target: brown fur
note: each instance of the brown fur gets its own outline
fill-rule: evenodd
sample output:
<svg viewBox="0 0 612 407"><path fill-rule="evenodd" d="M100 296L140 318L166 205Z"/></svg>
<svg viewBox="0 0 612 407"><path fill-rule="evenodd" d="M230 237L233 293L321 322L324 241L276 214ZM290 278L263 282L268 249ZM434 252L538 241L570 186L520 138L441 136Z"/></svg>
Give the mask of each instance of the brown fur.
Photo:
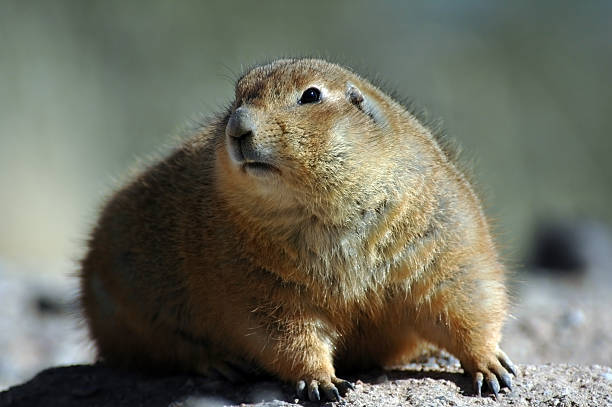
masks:
<svg viewBox="0 0 612 407"><path fill-rule="evenodd" d="M213 369L228 372L230 366L249 365L291 382L337 383L334 367L357 368L388 365L411 356L420 343L428 341L455 354L469 373L491 379L504 373L498 344L507 306L503 271L481 205L468 180L419 121L403 107L362 78L342 67L320 60L279 60L251 70L237 82L235 100L229 111L198 132L174 152L115 193L102 212L82 265L82 302L101 359L117 365L170 368L208 373ZM228 153L226 125L238 107L247 107L255 123L254 148L264 150L273 169L261 177L233 162ZM324 92L321 103L298 105L301 93L313 85ZM349 100L349 89L357 89L376 111L374 115Z"/></svg>

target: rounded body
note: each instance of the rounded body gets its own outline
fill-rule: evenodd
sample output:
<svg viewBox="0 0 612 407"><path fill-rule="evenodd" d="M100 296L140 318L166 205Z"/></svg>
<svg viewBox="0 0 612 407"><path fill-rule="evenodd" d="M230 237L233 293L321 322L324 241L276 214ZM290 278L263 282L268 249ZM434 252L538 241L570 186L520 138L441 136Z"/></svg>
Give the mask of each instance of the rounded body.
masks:
<svg viewBox="0 0 612 407"><path fill-rule="evenodd" d="M186 370L206 374L216 371L231 377L232 370L265 371L289 382L304 383L311 399L319 397L318 385L331 400L343 384L334 371L387 365L409 359L421 343L428 342L452 352L481 385L484 377L494 391L498 376L504 384L512 366L498 346L507 304L503 271L481 205L468 180L427 129L410 112L368 82L348 70L322 60L279 60L251 70L237 82L235 101L225 113L201 129L166 158L149 168L112 196L102 212L82 264L82 300L87 320L101 359L116 365Z"/></svg>

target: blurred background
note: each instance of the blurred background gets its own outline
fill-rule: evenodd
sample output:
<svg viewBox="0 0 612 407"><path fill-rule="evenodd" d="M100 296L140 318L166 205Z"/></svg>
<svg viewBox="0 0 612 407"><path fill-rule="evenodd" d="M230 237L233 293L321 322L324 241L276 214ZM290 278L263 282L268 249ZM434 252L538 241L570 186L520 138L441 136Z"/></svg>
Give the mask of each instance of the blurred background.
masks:
<svg viewBox="0 0 612 407"><path fill-rule="evenodd" d="M611 302L592 293L609 293L612 213L612 2L602 1L491 2L487 0L411 2L398 0L382 2L351 1L259 2L77 1L4 1L0 7L0 389L25 379L44 366L90 361L92 353L73 313L78 313L71 301L76 292L75 272L88 234L104 196L138 159L159 151L201 114L211 115L232 100L234 81L246 67L282 56L322 56L347 65L424 107L432 118L441 118L449 134L461 145L485 199L488 214L492 217L504 255L517 273L513 279L516 307L508 336L529 337L533 346L513 340L519 362L563 361L612 364L612 324L600 319ZM553 341L563 349L550 352ZM587 328L598 328L589 335L583 334Z"/></svg>

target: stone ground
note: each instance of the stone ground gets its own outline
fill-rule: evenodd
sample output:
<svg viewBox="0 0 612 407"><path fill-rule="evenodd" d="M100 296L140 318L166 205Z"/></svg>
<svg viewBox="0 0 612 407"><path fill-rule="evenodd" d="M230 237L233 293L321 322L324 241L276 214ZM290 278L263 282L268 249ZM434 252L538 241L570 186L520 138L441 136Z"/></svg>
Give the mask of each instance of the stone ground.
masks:
<svg viewBox="0 0 612 407"><path fill-rule="evenodd" d="M518 274L513 278L515 305L505 328L502 347L521 368L512 392L503 389L499 403L489 394L482 398L471 397L471 380L463 374L457 360L443 352L391 371L377 371L351 378L356 382L356 389L336 406L454 406L509 405L518 406L612 406L612 262L610 246L602 252L608 257L599 262L591 262L586 272L563 275L541 272ZM295 402L292 389L275 381L267 381L237 385L190 376L144 377L136 373L118 371L99 365L91 365L92 353L83 330L78 323L78 312L69 299L74 298L76 281L50 276L41 279L0 261L0 392L0 407L41 406L161 406L183 407L235 405L282 406L315 404ZM76 365L45 370L20 386L43 368Z"/></svg>
<svg viewBox="0 0 612 407"><path fill-rule="evenodd" d="M585 406L612 406L612 369L598 365L588 366L560 364L548 365L519 365L520 373L512 392L502 391L499 402L489 395L479 398L471 396L471 380L460 373L458 368L429 367L379 372L362 376L356 380L356 390L349 393L340 403L327 403L323 405L352 406L522 406L562 407ZM139 374L114 370L103 366L82 365L45 370L28 383L0 394L0 406L64 406L68 407L87 406L146 406L195 407L231 405L269 407L292 406L314 406L319 404L300 402L294 399L291 389L274 381L268 381L238 385L188 376L158 377L144 377Z"/></svg>

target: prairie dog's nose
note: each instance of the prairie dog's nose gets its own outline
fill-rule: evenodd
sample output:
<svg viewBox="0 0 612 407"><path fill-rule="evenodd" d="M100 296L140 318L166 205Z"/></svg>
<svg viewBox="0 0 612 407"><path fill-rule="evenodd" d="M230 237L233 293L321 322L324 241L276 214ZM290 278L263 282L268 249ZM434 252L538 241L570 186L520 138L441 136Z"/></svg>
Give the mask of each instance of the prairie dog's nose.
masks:
<svg viewBox="0 0 612 407"><path fill-rule="evenodd" d="M256 128L256 124L252 112L246 107L242 106L237 109L231 116L226 127L226 134L228 137L239 138L249 135L249 134L254 135Z"/></svg>

